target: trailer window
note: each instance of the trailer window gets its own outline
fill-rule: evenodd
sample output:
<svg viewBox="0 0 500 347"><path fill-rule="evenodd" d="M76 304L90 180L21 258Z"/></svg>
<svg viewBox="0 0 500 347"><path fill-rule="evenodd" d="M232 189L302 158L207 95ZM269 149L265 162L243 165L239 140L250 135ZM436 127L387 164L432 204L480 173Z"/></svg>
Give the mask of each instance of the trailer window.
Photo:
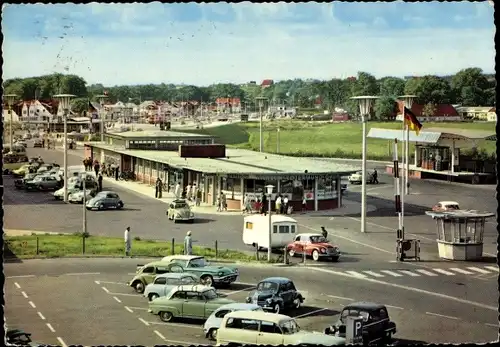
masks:
<svg viewBox="0 0 500 347"><path fill-rule="evenodd" d="M279 233L281 234L285 233L289 233L290 232L289 227L288 225L280 225L279 228Z"/></svg>
<svg viewBox="0 0 500 347"><path fill-rule="evenodd" d="M246 222L245 224L245 228L251 230L253 229L253 223L251 222Z"/></svg>
<svg viewBox="0 0 500 347"><path fill-rule="evenodd" d="M278 227L279 226L275 225L273 227L273 233L277 233L278 231Z"/></svg>
<svg viewBox="0 0 500 347"><path fill-rule="evenodd" d="M296 232L296 226L295 225L291 225L290 228L291 231L289 232L294 233Z"/></svg>

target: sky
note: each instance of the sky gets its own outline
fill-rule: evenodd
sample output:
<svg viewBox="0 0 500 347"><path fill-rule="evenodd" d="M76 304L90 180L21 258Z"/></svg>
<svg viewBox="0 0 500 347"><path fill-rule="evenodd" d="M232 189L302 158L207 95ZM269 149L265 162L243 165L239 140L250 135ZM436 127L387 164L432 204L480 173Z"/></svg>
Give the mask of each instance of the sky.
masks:
<svg viewBox="0 0 500 347"><path fill-rule="evenodd" d="M359 71L366 71L378 77L393 76L449 75L468 67L479 67L491 74L495 67L494 27L494 9L489 2L431 2L407 3L399 2L322 3L266 3L164 4L156 2L145 4L60 4L4 5L2 24L4 39L2 51L4 61L3 78L30 77L58 72L80 75L90 84L101 83L107 86L158 83L209 85L215 83L243 83L267 79L280 80L298 78L328 79L354 76Z"/></svg>

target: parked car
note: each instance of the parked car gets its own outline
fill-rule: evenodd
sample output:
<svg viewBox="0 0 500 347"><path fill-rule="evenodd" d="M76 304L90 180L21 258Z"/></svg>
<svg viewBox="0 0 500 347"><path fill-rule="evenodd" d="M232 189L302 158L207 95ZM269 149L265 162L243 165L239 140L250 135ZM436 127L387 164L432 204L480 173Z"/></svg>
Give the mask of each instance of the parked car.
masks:
<svg viewBox="0 0 500 347"><path fill-rule="evenodd" d="M329 243L329 242L322 234L312 233L305 233L296 235L294 242L288 245L287 248L290 257L299 256L307 256L312 257L313 260L318 261L322 259L330 259L333 261L338 261L341 254L338 247Z"/></svg>
<svg viewBox="0 0 500 347"><path fill-rule="evenodd" d="M18 146L22 147L27 148L27 143L24 141L20 140L16 142L15 145Z"/></svg>
<svg viewBox="0 0 500 347"><path fill-rule="evenodd" d="M148 284L145 289L143 295L151 301L159 297L166 296L174 288L180 285L194 285L200 282L199 278L195 275L191 273L179 272L171 272L158 275L154 278L153 283Z"/></svg>
<svg viewBox="0 0 500 347"><path fill-rule="evenodd" d="M25 182L25 189L28 190L55 190L59 188L59 183L54 177L43 175L38 174L33 180Z"/></svg>
<svg viewBox="0 0 500 347"><path fill-rule="evenodd" d="M68 197L68 201L71 203L76 203L83 204L84 200L86 201L88 201L92 199L97 193L95 189L95 188L86 189L84 195L84 192L84 191L80 189L80 186L78 186L78 190L72 192ZM83 198L85 194L85 199Z"/></svg>
<svg viewBox="0 0 500 347"><path fill-rule="evenodd" d="M33 147L35 148L39 148L43 147L43 141L40 139L35 139L33 143Z"/></svg>
<svg viewBox="0 0 500 347"><path fill-rule="evenodd" d="M338 321L333 325L325 329L325 334L345 337L346 333L346 320L348 316L363 317L363 325L362 330L363 344L368 345L375 342L387 345L391 343L392 337L396 332L396 324L390 320L388 312L385 305L369 302L357 302L346 305L342 311Z"/></svg>
<svg viewBox="0 0 500 347"><path fill-rule="evenodd" d="M15 188L18 189L24 189L25 187L25 183L34 179L38 174L36 173L27 173L23 178L17 179L14 182Z"/></svg>
<svg viewBox="0 0 500 347"><path fill-rule="evenodd" d="M196 274L200 278L200 282L208 286L219 285L228 285L236 281L239 275L238 269L234 267L210 265L203 256L189 255L174 255L162 258L162 261L167 262L174 262L181 265L183 267L184 271Z"/></svg>
<svg viewBox="0 0 500 347"><path fill-rule="evenodd" d="M35 345L32 340L31 337L31 333L28 333L20 329L7 329L5 336L5 341L8 345L21 346L26 346Z"/></svg>
<svg viewBox="0 0 500 347"><path fill-rule="evenodd" d="M352 184L361 184L362 182L362 173L361 171L350 175L348 179L349 183ZM366 177L366 183L371 184L374 182L373 174L367 172Z"/></svg>
<svg viewBox="0 0 500 347"><path fill-rule="evenodd" d="M55 163L44 163L38 168L37 172L39 173L51 171L54 168L59 168L59 165Z"/></svg>
<svg viewBox="0 0 500 347"><path fill-rule="evenodd" d="M136 292L141 294L144 293L145 287L149 284L153 282L154 278L158 275L168 273L175 273L184 272L183 267L176 263L161 261L155 261L144 265L140 264L137 265L136 273L132 279L132 280L127 283L127 285L135 289Z"/></svg>
<svg viewBox="0 0 500 347"><path fill-rule="evenodd" d="M231 313L226 314L221 324L217 334L217 346L234 345L270 345L274 346L301 345L320 345L324 346L345 345L345 338L327 335L322 333L314 332L309 332L301 330L297 322L289 316L258 311L236 311Z"/></svg>
<svg viewBox="0 0 500 347"><path fill-rule="evenodd" d="M169 220L173 220L175 224L178 221L185 221L194 222L194 214L191 210L189 204L184 199L178 199L171 202L168 209L166 213Z"/></svg>
<svg viewBox="0 0 500 347"><path fill-rule="evenodd" d="M22 166L16 169L12 170L12 173L14 177L23 177L28 173L35 173L37 169L36 168L36 167L31 164L23 164Z"/></svg>
<svg viewBox="0 0 500 347"><path fill-rule="evenodd" d="M95 209L100 210L108 209L112 208L119 209L123 208L124 205L118 194L110 191L103 191L96 194L97 195L88 201L87 200L86 208L89 210Z"/></svg>
<svg viewBox="0 0 500 347"><path fill-rule="evenodd" d="M439 212L443 212L460 210L459 203L455 201L441 201L432 207L433 212L434 211Z"/></svg>
<svg viewBox="0 0 500 347"><path fill-rule="evenodd" d="M235 301L219 295L214 288L198 284L199 285L183 285L175 287L167 296L158 298L150 302L148 312L159 316L162 321L169 322L176 318L206 319L217 309L223 305L236 302Z"/></svg>
<svg viewBox="0 0 500 347"><path fill-rule="evenodd" d="M23 139L26 140L28 140L32 138L32 137L31 133L27 132L29 133L25 133L23 136Z"/></svg>
<svg viewBox="0 0 500 347"><path fill-rule="evenodd" d="M292 280L282 277L271 277L263 280L258 284L256 290L246 298L246 302L256 304L263 308L266 311L271 311L275 313L279 313L288 308L299 308L305 299L302 295L296 288Z"/></svg>
<svg viewBox="0 0 500 347"><path fill-rule="evenodd" d="M227 304L220 307L211 314L206 321L203 327L203 330L206 338L215 341L217 338L217 333L220 326L222 322L224 317L229 313L237 311L263 311L261 307L255 304L241 303L230 303L232 304Z"/></svg>

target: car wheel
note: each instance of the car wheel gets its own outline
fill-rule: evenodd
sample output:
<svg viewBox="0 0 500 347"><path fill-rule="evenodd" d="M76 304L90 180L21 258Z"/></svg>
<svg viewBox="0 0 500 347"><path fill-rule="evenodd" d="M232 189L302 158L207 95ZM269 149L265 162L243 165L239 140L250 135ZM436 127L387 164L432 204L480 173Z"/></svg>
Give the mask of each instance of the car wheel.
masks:
<svg viewBox="0 0 500 347"><path fill-rule="evenodd" d="M331 258L333 262L338 262L339 260L339 256L335 256Z"/></svg>
<svg viewBox="0 0 500 347"><path fill-rule="evenodd" d="M159 313L159 315L160 319L165 322L169 322L172 321L173 317L173 314L171 312L165 311L163 311Z"/></svg>
<svg viewBox="0 0 500 347"><path fill-rule="evenodd" d="M119 209L123 208L123 203L122 202L118 202L116 206L117 209Z"/></svg>
<svg viewBox="0 0 500 347"><path fill-rule="evenodd" d="M149 296L149 301L152 301L159 297L159 295L155 293L151 294Z"/></svg>
<svg viewBox="0 0 500 347"><path fill-rule="evenodd" d="M273 312L277 314L280 312L281 308L279 304L280 303L276 303L273 308Z"/></svg>
<svg viewBox="0 0 500 347"><path fill-rule="evenodd" d="M217 328L213 328L209 331L208 335L209 339L213 341L216 341L217 340L217 336L218 330Z"/></svg>
<svg viewBox="0 0 500 347"><path fill-rule="evenodd" d="M382 342L384 345L388 345L391 344L392 340L392 333L390 332L388 332L382 340Z"/></svg>
<svg viewBox="0 0 500 347"><path fill-rule="evenodd" d="M136 292L142 294L144 291L144 284L142 282L138 281L134 284L134 288Z"/></svg>
<svg viewBox="0 0 500 347"><path fill-rule="evenodd" d="M289 250L289 255L290 257L294 257L295 255L295 251L292 249Z"/></svg>
<svg viewBox="0 0 500 347"><path fill-rule="evenodd" d="M213 284L213 280L212 276L209 275L205 275L201 277L201 283L206 286L212 286Z"/></svg>
<svg viewBox="0 0 500 347"><path fill-rule="evenodd" d="M98 210L103 210L104 208L104 204L101 204L98 206Z"/></svg>
<svg viewBox="0 0 500 347"><path fill-rule="evenodd" d="M314 261L318 261L319 259L319 252L317 250L313 250L312 255L312 257Z"/></svg>
<svg viewBox="0 0 500 347"><path fill-rule="evenodd" d="M293 303L295 309L299 309L301 305L301 301L300 298L296 298Z"/></svg>

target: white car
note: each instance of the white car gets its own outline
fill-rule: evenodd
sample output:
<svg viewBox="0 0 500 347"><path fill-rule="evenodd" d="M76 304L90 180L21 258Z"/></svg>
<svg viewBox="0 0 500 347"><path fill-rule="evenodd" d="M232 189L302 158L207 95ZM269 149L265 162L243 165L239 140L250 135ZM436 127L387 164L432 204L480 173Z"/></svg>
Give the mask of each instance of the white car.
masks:
<svg viewBox="0 0 500 347"><path fill-rule="evenodd" d="M64 187L57 190L53 193L53 195L56 200L63 200L64 196ZM68 200L70 195L79 191L80 191L79 186L75 185L69 185L67 191L68 189Z"/></svg>
<svg viewBox="0 0 500 347"><path fill-rule="evenodd" d="M361 184L362 182L362 173L361 171L350 175L348 178L349 183L354 184ZM373 181L373 179L372 174L367 172L366 179L367 183L372 183Z"/></svg>
<svg viewBox="0 0 500 347"><path fill-rule="evenodd" d="M83 190L78 190L78 191L71 193L68 197L68 201L71 203L83 203L84 198L84 194ZM88 201L92 199L95 194L94 194L92 190L87 190L86 188L85 200Z"/></svg>
<svg viewBox="0 0 500 347"><path fill-rule="evenodd" d="M460 210L460 208L458 202L454 201L441 201L432 207L433 212L434 211L440 212L453 211Z"/></svg>

